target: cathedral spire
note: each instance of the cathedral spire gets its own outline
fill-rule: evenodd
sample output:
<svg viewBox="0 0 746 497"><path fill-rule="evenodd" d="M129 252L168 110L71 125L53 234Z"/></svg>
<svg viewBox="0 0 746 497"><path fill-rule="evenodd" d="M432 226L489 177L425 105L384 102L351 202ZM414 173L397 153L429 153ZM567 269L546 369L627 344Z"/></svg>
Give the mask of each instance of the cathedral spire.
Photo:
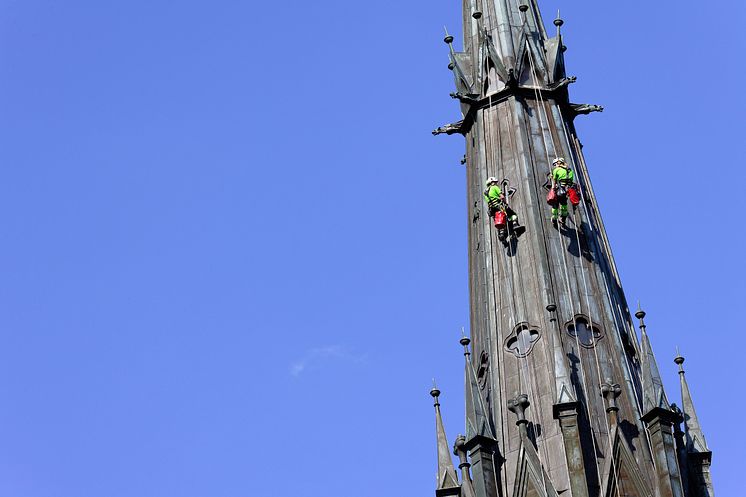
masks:
<svg viewBox="0 0 746 497"><path fill-rule="evenodd" d="M576 79L565 75L564 42L568 32L559 14L548 19L552 31L548 34L535 0L463 0L464 43L462 49L446 31L445 40L456 87L450 95L460 103L461 116L432 133L464 136L471 336L462 338L465 356L466 432L456 451L465 469L470 470L475 497L550 497L555 494L577 497L596 497L603 486L606 497L625 485L630 494L663 497L703 497L682 492L692 481L681 482L673 430L682 417L670 407L645 326L641 320L642 350L629 334L630 314L590 180L590 173L574 123L576 116L602 110L599 106L571 103L568 86ZM583 198L565 227L553 225L544 197L553 187L548 175L553 157L565 157L573 164L574 180ZM505 239L493 220L495 205L484 202L485 181L493 177L498 179L504 199L526 230ZM439 431L439 495L456 489L457 481L440 426ZM706 480L708 468L703 460L695 477ZM531 395L531 421L525 417ZM610 434L603 412L613 424ZM517 423L513 424L509 411L516 413ZM462 497L470 490L462 483ZM509 213L509 228L516 219Z"/></svg>
<svg viewBox="0 0 746 497"><path fill-rule="evenodd" d="M436 416L436 432L438 456L438 469L436 493L436 497L453 496L459 495L460 489L456 472L450 453L441 415L439 399L440 391L434 386L430 393L434 400L434 404Z"/></svg>

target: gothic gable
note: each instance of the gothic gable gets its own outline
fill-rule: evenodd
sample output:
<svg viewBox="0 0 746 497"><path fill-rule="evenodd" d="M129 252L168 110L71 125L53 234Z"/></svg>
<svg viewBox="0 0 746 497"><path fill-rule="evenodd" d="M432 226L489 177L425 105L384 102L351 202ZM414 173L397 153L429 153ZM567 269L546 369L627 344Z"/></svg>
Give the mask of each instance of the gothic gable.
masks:
<svg viewBox="0 0 746 497"><path fill-rule="evenodd" d="M606 459L602 476L603 485L601 495L605 497L614 497L620 494L632 497L653 497L654 493L646 483L626 439L620 430L615 425L613 437L613 449Z"/></svg>
<svg viewBox="0 0 746 497"><path fill-rule="evenodd" d="M521 433L521 448L519 452L516 476L512 497L559 497L541 463L537 452L531 440L523 433Z"/></svg>

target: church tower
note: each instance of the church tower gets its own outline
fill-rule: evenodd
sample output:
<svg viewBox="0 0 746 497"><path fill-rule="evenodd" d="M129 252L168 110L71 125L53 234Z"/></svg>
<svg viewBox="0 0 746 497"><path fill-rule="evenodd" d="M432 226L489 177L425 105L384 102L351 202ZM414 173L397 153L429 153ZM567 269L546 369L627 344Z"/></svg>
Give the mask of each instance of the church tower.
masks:
<svg viewBox="0 0 746 497"><path fill-rule="evenodd" d="M713 497L709 468L712 454L706 443L682 369L682 410L668 402L641 309L636 310L637 325L633 322L598 208L581 146L573 122L577 116L603 110L600 106L570 103L568 88L576 79L566 76L561 18L553 20L556 32L549 36L535 0L463 0L463 52L455 51L453 36L445 35L456 89L452 95L460 104L463 119L436 129L433 134L462 134L466 140L471 338L461 338L465 360L466 433L455 438L454 454L458 456L460 475L456 471L443 427L438 390L433 388L437 423L438 471L437 496L455 495L481 497ZM554 158L563 157L573 172L580 198L564 226L551 223L546 197L551 187L550 171ZM521 236L500 240L484 201L485 184L488 178L494 177L526 230Z"/></svg>

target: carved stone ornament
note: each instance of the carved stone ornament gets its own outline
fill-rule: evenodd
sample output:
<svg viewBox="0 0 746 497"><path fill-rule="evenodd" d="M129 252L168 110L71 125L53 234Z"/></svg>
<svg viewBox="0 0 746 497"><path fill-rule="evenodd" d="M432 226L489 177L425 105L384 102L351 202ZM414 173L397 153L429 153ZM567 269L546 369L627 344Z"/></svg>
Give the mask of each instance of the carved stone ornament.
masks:
<svg viewBox="0 0 746 497"><path fill-rule="evenodd" d="M593 348L598 340L602 339L604 335L595 324L591 325L588 319L584 316L576 316L576 318L565 325L568 333L572 338L577 340L582 347L587 348Z"/></svg>
<svg viewBox="0 0 746 497"><path fill-rule="evenodd" d="M537 327L532 326L528 323L524 322L518 324L511 333L505 340L505 349L519 358L527 357L531 352L534 346L540 338L541 334Z"/></svg>
<svg viewBox="0 0 746 497"><path fill-rule="evenodd" d="M489 357L486 351L482 351L480 355L479 363L477 373L477 379L480 389L483 390L485 389L488 383L487 381L488 377L489 367Z"/></svg>

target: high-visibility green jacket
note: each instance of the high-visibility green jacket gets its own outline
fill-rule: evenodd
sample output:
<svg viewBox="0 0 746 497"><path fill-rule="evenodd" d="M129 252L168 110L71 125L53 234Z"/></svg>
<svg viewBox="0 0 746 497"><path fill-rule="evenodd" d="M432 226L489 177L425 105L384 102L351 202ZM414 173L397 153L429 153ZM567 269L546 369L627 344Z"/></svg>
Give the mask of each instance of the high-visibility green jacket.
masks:
<svg viewBox="0 0 746 497"><path fill-rule="evenodd" d="M552 177L556 183L560 183L564 185L572 185L574 182L574 173L571 169L558 166L553 169L552 173Z"/></svg>
<svg viewBox="0 0 746 497"><path fill-rule="evenodd" d="M502 200L500 199L502 192L499 186L495 185L491 185L484 193L485 199L491 209L499 209L502 204Z"/></svg>

